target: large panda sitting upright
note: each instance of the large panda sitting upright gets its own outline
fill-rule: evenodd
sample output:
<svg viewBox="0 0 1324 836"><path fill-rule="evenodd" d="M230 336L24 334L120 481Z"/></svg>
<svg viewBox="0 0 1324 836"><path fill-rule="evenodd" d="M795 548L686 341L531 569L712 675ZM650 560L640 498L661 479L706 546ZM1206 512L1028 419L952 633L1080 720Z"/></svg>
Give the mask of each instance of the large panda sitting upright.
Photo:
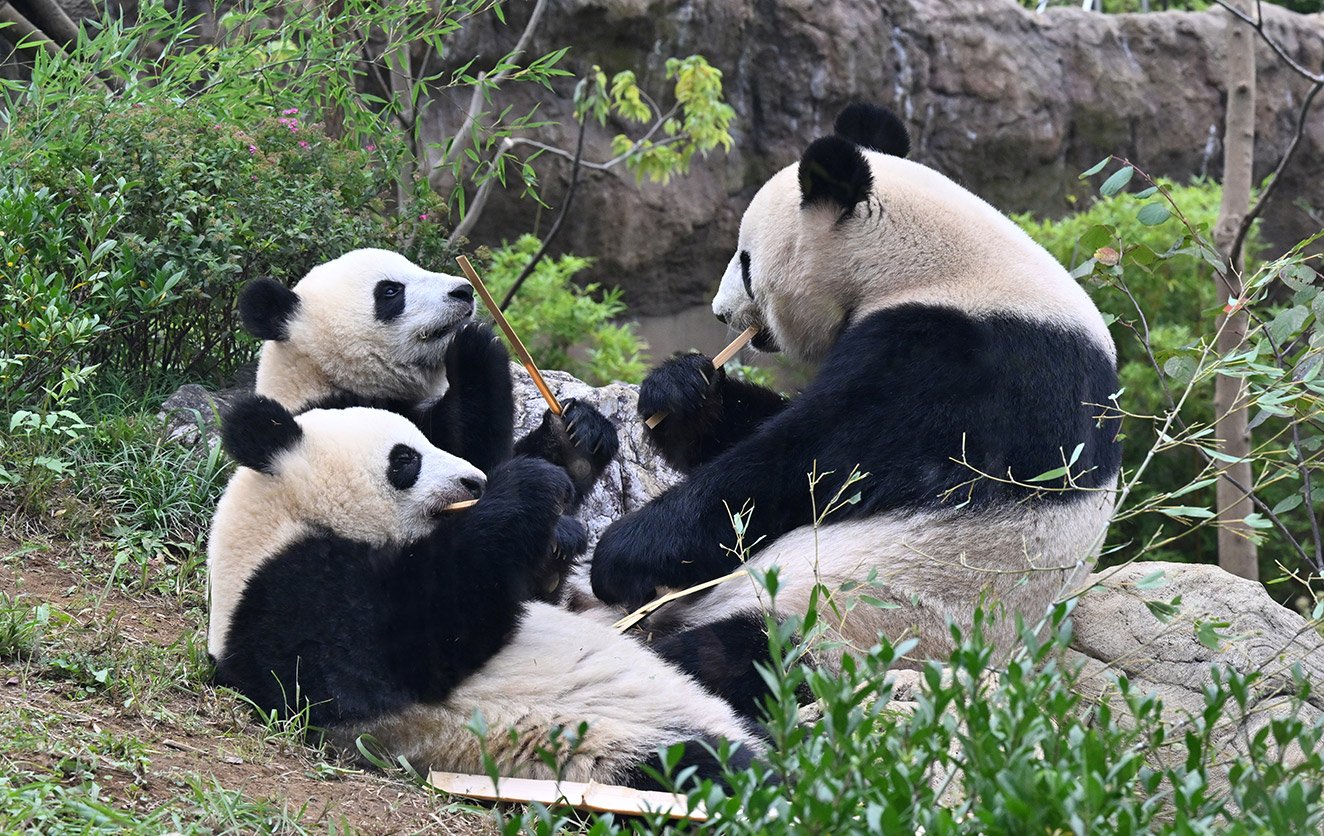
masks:
<svg viewBox="0 0 1324 836"><path fill-rule="evenodd" d="M761 749L760 740L729 706L634 641L599 623L530 599L560 513L573 498L572 482L563 470L541 460L519 457L487 474L431 445L418 428L397 414L370 408L307 411L296 417L271 399L256 397L236 403L223 423L223 445L239 464L217 508L210 536L208 566L212 592L209 637L219 683L239 690L259 708L289 717L306 710L308 722L350 753L365 733L417 768L483 773L485 749L505 775L552 778L555 772L537 754L563 729L564 779L655 786L643 766L660 767L658 748L688 742L681 766L696 766L700 777L719 777L720 769L709 749L724 740L739 744L730 763L746 766ZM480 495L472 509L445 511L454 501ZM482 738L469 729L478 711L490 730ZM591 725L574 748L569 740L584 721Z"/></svg>
<svg viewBox="0 0 1324 836"><path fill-rule="evenodd" d="M651 437L688 479L606 529L591 560L592 589L605 602L633 608L666 588L683 588L734 570L746 555L752 569L779 567L778 611L803 613L818 586L822 620L849 646L868 648L881 633L894 640L915 634L920 658L946 657L951 648L948 619L969 630L977 605L1004 617L985 632L1003 650L1015 639L1015 612L1033 624L1089 570L1110 520L1120 461L1114 344L1096 307L1060 264L996 209L934 170L907 160L909 139L900 121L885 109L854 104L839 115L833 135L817 140L759 190L741 221L738 246L712 304L717 317L735 328L758 327L754 347L818 364L816 378L794 400L727 377L701 354L676 357L655 370L641 386L639 412L670 411ZM643 623L652 634L702 623L717 632L728 617L740 624L765 604L766 593L746 578L668 604ZM740 554L731 517L740 516ZM863 477L842 491L853 471Z"/></svg>
<svg viewBox="0 0 1324 836"><path fill-rule="evenodd" d="M467 279L423 269L398 253L379 249L357 249L315 267L291 289L269 277L246 284L238 303L244 328L264 341L259 359L255 393L274 399L295 413L314 408L375 407L405 415L424 431L430 442L490 473L514 453L544 458L565 468L575 482L577 506L618 451L615 426L586 402L566 400L562 417L547 411L540 426L513 444L514 410L508 354L490 328L474 321L474 291ZM542 598L555 601L573 561L587 550L588 534L579 522L567 515L559 523L556 552L560 560L545 567Z"/></svg>

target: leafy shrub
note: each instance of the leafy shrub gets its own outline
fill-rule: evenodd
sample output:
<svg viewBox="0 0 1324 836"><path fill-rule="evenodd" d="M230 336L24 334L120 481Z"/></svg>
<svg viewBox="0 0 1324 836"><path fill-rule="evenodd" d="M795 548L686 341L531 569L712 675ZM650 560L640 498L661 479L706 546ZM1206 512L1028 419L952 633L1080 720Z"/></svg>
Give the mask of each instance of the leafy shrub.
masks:
<svg viewBox="0 0 1324 836"><path fill-rule="evenodd" d="M767 707L772 745L766 764L727 776L733 790L727 797L710 785L689 792L691 805L704 804L711 819L690 829L729 836L819 833L1020 836L1027 834L1253 834L1314 833L1324 821L1324 755L1320 729L1289 709L1266 720L1249 738L1250 756L1229 755L1214 742L1219 718L1245 711L1257 675L1215 670L1203 695L1204 710L1176 720L1157 698L1139 693L1120 675L1112 698L1087 700L1076 687L1081 675L1060 656L1071 638L1070 603L1055 610L1042 642L1026 631L1027 649L996 671L978 625L944 664L927 663L909 704L897 704L889 671L911 645L882 643L858 660L848 659L840 675L802 668L791 635L812 633L813 612L804 623L771 628L771 644L780 665L765 674L775 695ZM572 823L562 812L538 808L503 823L503 833L551 834ZM665 820L653 816L632 827L603 816L588 831L603 836L624 832L666 832ZM805 684L820 702L821 717L805 723L795 693Z"/></svg>
<svg viewBox="0 0 1324 836"><path fill-rule="evenodd" d="M633 331L633 323L616 324L611 321L626 310L619 289L604 290L594 283L582 288L571 281L575 273L589 265L589 259L568 255L557 258L543 258L528 277L504 313L540 368L564 370L590 383L603 384L616 380L638 383L648 367L641 353L647 347ZM501 300L541 245L535 237L526 234L513 243L491 252L482 278L496 299Z"/></svg>

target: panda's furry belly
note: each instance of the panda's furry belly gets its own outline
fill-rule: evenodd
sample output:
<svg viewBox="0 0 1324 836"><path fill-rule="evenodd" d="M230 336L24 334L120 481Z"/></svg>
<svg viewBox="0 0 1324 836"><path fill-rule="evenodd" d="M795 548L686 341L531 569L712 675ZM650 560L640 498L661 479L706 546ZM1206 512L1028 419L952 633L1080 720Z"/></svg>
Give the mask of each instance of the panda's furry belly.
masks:
<svg viewBox="0 0 1324 836"><path fill-rule="evenodd" d="M983 636L1004 654L1018 644L1016 613L1032 627L1047 615L1054 603L1075 593L1095 562L1113 510L1113 483L1073 501L996 508L973 514L968 511L885 514L794 530L774 541L747 562L746 568L759 573L777 567L778 589L774 603L764 588L747 576L728 580L711 591L669 603L640 623L642 631L663 634L724 620L752 610L773 610L777 615L804 614L814 588L832 597L832 606L820 599L818 610L828 637L846 650L867 651L881 634L894 642L913 637L919 641L907 657L913 665L924 659L945 659L953 648L949 620L969 634L977 606L984 610ZM834 665L843 650L835 648L819 658ZM860 595L883 602L882 607L859 599Z"/></svg>
<svg viewBox="0 0 1324 836"><path fill-rule="evenodd" d="M439 703L413 705L399 712L361 724L332 730L333 741L352 752L356 736L369 733L394 757L402 756L416 768L484 774L483 746L496 763L501 774L509 776L614 783L630 780L631 771L662 747L702 739L714 743L719 736L740 744L746 758L760 752L764 745L728 705L633 640L606 626L551 605L532 603L507 646ZM570 757L570 745L562 739L567 759L559 777L538 756L538 749L550 747L554 729L574 734L583 722L589 728ZM480 712L489 730L483 739L470 729L475 712ZM509 729L519 733L512 741Z"/></svg>

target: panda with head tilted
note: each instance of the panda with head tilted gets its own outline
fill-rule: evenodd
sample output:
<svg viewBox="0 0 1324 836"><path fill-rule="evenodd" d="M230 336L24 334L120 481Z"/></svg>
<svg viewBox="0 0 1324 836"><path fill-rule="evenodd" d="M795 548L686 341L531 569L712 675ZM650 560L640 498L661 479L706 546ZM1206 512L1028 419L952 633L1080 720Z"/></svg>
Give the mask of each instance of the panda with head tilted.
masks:
<svg viewBox="0 0 1324 836"><path fill-rule="evenodd" d="M218 683L235 688L259 708L287 717L306 709L309 723L351 754L360 735L372 735L393 756L403 756L416 768L482 773L484 745L503 775L550 778L553 772L537 755L561 728L573 734L584 721L590 724L561 777L653 787L643 766L659 767L658 748L688 742L682 764L697 766L700 778L720 775L716 760L703 744L739 743L730 762L747 766L762 743L729 706L631 639L606 626L529 598L559 517L575 493L566 472L542 460L518 457L488 474L430 444L419 429L398 414L367 408L307 411L296 417L273 400L256 397L237 402L224 419L223 444L239 465L216 509L207 552L211 597L209 640ZM481 741L469 728L477 710L490 730ZM444 511L454 502L482 495L476 506Z"/></svg>
<svg viewBox="0 0 1324 836"><path fill-rule="evenodd" d="M1114 344L1096 307L1059 263L996 209L934 170L906 160L910 141L900 120L882 108L854 104L839 115L834 135L819 139L759 190L742 219L738 246L712 304L717 317L737 329L758 326L755 347L819 365L814 380L793 400L726 376L701 354L676 357L654 370L641 387L639 413L670 412L651 437L688 479L606 529L591 560L593 590L604 601L632 609L666 588L684 588L739 567L731 515L744 509L742 540L753 569L779 568L778 611L803 613L815 583L835 597L818 608L846 644L868 649L880 632L892 639L917 635L916 657L946 657L951 647L948 619L968 629L981 600L990 615L1006 615L985 632L1003 650L1015 639L1013 611L1033 624L1089 570L1110 520L1120 461ZM654 634L701 623L717 634L727 618L744 625L768 596L746 578L667 605L643 623ZM1069 463L1069 476L1038 478ZM835 499L853 471L863 476ZM851 601L862 594L883 606Z"/></svg>
<svg viewBox="0 0 1324 836"><path fill-rule="evenodd" d="M516 453L543 458L563 466L575 481L577 506L614 456L619 445L614 425L587 403L567 399L562 417L546 411L541 425L514 445L514 407L508 354L489 327L474 321L474 291L467 279L423 269L398 253L379 249L358 249L315 267L291 289L269 277L248 283L239 297L239 311L246 330L264 341L259 359L255 393L274 399L295 413L314 408L377 407L401 414L413 421L436 446L490 472ZM548 566L544 597L554 598L572 560L587 549L587 532L568 515L560 522L557 543L559 562Z"/></svg>

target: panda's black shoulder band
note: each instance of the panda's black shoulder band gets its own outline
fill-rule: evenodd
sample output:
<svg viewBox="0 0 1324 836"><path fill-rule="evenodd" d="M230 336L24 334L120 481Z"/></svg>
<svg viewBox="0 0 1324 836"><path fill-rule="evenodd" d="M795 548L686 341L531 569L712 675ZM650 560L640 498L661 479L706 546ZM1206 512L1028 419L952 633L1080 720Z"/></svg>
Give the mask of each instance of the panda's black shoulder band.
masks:
<svg viewBox="0 0 1324 836"><path fill-rule="evenodd" d="M274 475L274 459L284 451L290 449L300 441L303 431L291 413L275 400L262 396L250 396L238 401L226 410L222 418L221 435L223 448L239 465Z"/></svg>
<svg viewBox="0 0 1324 836"><path fill-rule="evenodd" d="M241 321L245 329L254 336L263 340L285 341L288 337L288 323L298 308L300 300L295 292L273 278L264 277L251 280L241 291L238 302Z"/></svg>
<svg viewBox="0 0 1324 836"><path fill-rule="evenodd" d="M900 118L891 110L877 105L859 103L848 106L839 113L834 124L834 130L837 135L867 149L898 157L906 157L910 150L910 140L908 132Z"/></svg>

